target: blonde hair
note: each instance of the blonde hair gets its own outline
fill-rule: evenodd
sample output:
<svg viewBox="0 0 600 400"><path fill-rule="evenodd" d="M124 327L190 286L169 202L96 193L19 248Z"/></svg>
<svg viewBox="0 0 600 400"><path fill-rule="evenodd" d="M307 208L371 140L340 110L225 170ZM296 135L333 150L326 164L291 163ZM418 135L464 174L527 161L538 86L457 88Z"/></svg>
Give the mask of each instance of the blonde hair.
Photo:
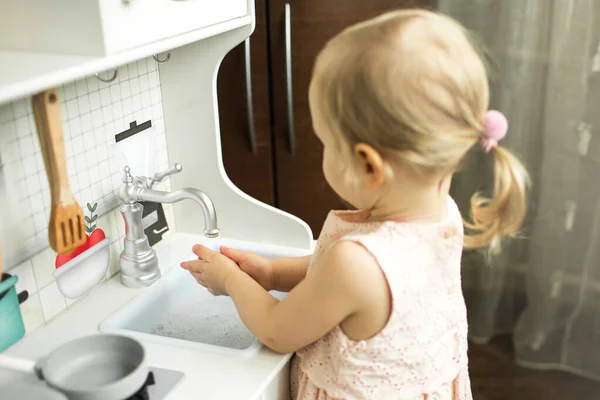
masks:
<svg viewBox="0 0 600 400"><path fill-rule="evenodd" d="M456 171L473 148L483 137L483 119L489 105L489 89L486 68L465 29L450 17L423 10L413 10L391 12L350 27L329 41L318 56L313 71L313 81L319 103L319 111L329 130L342 139L347 150L352 150L357 143L367 143L380 152L385 159L398 161L424 176L445 176ZM528 175L520 161L507 149L499 146L491 150L495 175L494 198L488 199L477 192L471 199L471 221L466 221L465 248L489 247L492 253L498 252L503 237L516 235L526 215L526 190Z"/></svg>

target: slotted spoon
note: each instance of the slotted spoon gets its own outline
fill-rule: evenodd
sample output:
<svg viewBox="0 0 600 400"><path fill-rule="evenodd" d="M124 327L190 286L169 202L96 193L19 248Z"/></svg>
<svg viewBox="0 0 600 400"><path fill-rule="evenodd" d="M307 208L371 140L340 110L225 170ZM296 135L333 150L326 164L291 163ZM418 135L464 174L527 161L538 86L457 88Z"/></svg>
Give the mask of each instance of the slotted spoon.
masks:
<svg viewBox="0 0 600 400"><path fill-rule="evenodd" d="M32 107L41 148L43 156L51 194L51 212L48 230L49 247L62 254L71 252L86 241L83 212L74 197L69 184L66 164L60 104L56 89L51 89L32 96Z"/></svg>

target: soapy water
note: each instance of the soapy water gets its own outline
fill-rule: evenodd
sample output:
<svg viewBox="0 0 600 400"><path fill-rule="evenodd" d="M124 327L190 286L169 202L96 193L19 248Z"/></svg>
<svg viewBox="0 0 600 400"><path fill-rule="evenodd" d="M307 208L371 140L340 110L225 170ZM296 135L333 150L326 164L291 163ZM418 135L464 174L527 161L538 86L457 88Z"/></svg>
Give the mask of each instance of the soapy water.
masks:
<svg viewBox="0 0 600 400"><path fill-rule="evenodd" d="M256 341L256 337L245 327L239 315L231 298L225 296L215 297L207 297L203 289L197 296L186 301L172 312L162 317L152 329L152 333L157 335L241 350L247 349ZM273 294L280 299L280 294Z"/></svg>

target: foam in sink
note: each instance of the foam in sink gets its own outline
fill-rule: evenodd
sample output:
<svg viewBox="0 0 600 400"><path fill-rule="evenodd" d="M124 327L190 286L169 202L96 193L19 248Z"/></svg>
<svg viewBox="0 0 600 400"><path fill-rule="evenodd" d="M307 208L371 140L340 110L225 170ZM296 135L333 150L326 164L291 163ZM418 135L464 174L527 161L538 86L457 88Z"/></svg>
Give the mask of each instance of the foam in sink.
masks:
<svg viewBox="0 0 600 400"><path fill-rule="evenodd" d="M256 338L245 326L239 317L231 298L220 296L207 303L204 292L196 296L183 304L169 314L162 317L152 330L152 334L173 338L242 350L246 349L254 344Z"/></svg>
<svg viewBox="0 0 600 400"><path fill-rule="evenodd" d="M214 296L205 288L198 284L189 272L180 268L176 268L164 276L144 293L136 298L101 324L101 331L128 334L159 343L175 345L230 354L249 355L256 353L261 346L254 335L245 327L231 298L226 296ZM282 299L284 294L275 292L271 294Z"/></svg>

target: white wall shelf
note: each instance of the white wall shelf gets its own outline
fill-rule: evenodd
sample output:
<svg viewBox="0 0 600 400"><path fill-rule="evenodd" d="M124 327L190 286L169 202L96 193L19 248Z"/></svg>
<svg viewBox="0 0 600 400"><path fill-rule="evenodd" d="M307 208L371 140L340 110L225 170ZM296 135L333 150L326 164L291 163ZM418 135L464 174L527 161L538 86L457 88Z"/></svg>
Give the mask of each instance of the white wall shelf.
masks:
<svg viewBox="0 0 600 400"><path fill-rule="evenodd" d="M58 86L97 73L112 69L124 64L173 49L247 25L252 25L252 19L250 15L234 19L149 44L127 51L102 57L94 57L58 54L34 53L0 50L0 104L31 95L45 89Z"/></svg>

